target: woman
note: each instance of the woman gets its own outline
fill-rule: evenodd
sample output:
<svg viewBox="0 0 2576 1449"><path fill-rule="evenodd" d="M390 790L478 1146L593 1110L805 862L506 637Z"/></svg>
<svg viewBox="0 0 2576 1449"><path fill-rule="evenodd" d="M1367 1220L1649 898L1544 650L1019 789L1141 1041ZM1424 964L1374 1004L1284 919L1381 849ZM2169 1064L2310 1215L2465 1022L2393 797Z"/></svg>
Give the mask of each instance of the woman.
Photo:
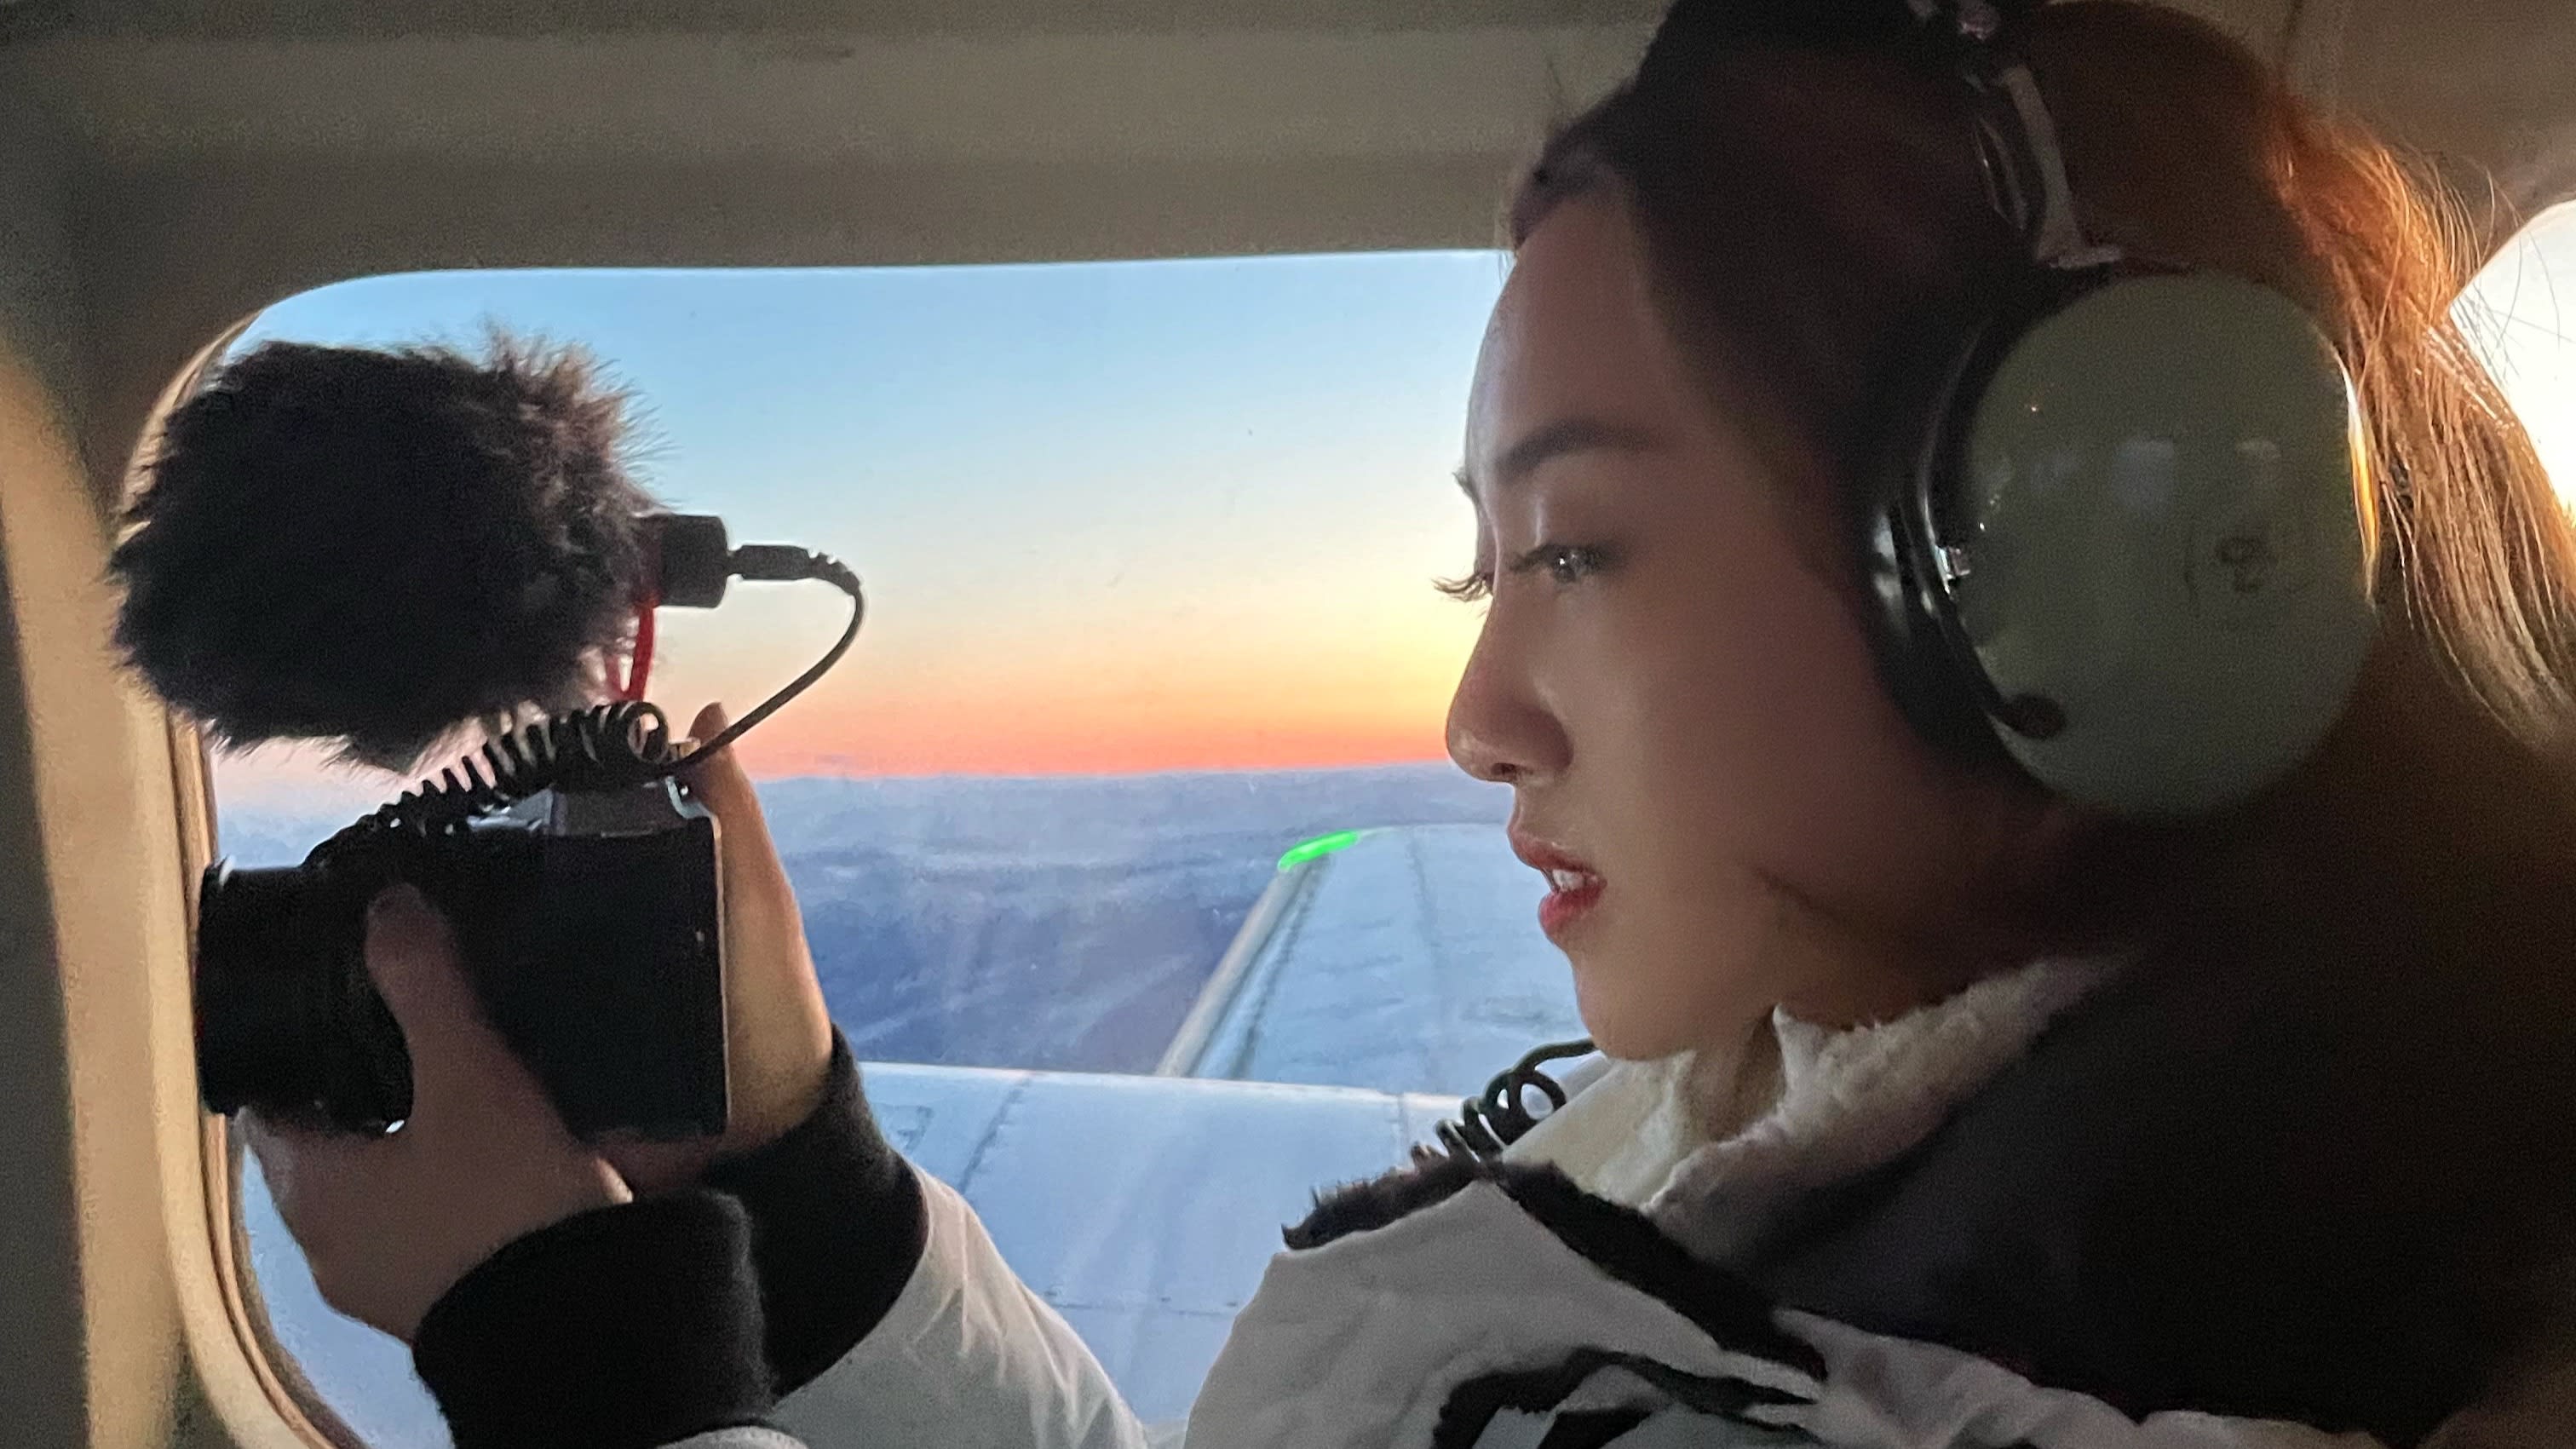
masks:
<svg viewBox="0 0 2576 1449"><path fill-rule="evenodd" d="M1515 789L1514 844L1558 884L1546 915L1610 1066L1498 1158L1436 1157L1318 1204L1237 1324L1188 1426L1206 1445L1828 1443L1853 1446L2576 1442L2576 1344L2562 1339L2576 1156L2569 661L2576 544L2526 441L2447 316L2465 269L2440 212L2376 143L2304 111L2253 58L2192 20L2117 0L2019 14L1989 45L1986 6L1684 0L1629 86L1553 140L1511 207L1516 264L1479 359L1463 478L1478 512L1475 568L1455 591L1491 601L1449 725L1458 763ZM962 1201L885 1146L828 1024L747 784L720 758L698 780L725 825L740 1126L709 1149L595 1154L573 1141L469 1010L440 923L407 896L373 917L368 958L420 1064L414 1122L382 1142L262 1135L273 1182L332 1302L410 1341L462 1444L780 1443L764 1415L817 1444L1133 1445L1149 1442L1073 1335L1007 1272ZM2345 528L2375 572L2299 582L2376 598L2351 685L2249 799L2150 825L2052 777L2045 701L1942 697L1883 623L1873 559L1967 567L1875 536L1883 456L1920 432L1906 382L2032 269L2033 235L2050 227L2165 264L2255 281L2303 307L2352 378L2364 467ZM2249 597L2283 560L2259 529L2209 553ZM2041 164L1975 143L2001 97ZM2051 212L2047 171L2061 153L2076 212Z"/></svg>

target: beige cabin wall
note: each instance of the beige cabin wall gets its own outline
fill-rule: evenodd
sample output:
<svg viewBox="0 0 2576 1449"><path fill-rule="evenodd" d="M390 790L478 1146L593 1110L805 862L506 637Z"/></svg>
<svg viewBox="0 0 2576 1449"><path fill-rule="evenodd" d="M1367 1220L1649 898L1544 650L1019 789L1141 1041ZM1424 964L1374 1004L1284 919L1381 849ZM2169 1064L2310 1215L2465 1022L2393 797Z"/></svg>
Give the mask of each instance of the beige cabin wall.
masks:
<svg viewBox="0 0 2576 1449"><path fill-rule="evenodd" d="M10 1444L103 1449L290 1442L245 1354L221 1286L190 1057L183 852L167 720L121 678L108 645L112 598L101 577L111 532L105 481L120 477L144 408L103 422L93 381L101 375L71 217L76 184L46 123L0 86L0 1104L0 1244L0 1392Z"/></svg>

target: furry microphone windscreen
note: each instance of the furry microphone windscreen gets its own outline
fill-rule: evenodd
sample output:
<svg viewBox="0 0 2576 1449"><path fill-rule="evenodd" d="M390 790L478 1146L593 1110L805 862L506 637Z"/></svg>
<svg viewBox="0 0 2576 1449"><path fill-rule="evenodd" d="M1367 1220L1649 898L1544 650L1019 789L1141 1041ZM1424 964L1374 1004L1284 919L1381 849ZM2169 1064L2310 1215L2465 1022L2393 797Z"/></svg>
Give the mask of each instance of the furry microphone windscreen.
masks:
<svg viewBox="0 0 2576 1449"><path fill-rule="evenodd" d="M496 338L480 361L440 347L376 350L271 341L229 363L168 419L110 564L125 592L116 641L153 691L229 748L280 739L329 741L341 759L402 770L474 725L597 702L611 661L628 650L653 500L624 465L626 396L601 385L587 355Z"/></svg>

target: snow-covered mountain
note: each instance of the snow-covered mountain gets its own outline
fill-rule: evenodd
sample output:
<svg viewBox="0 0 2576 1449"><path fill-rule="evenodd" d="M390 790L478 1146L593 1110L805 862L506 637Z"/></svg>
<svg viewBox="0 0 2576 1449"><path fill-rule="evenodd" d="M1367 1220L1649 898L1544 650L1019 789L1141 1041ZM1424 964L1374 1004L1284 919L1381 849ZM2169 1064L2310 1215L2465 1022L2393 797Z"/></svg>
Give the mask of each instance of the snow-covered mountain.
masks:
<svg viewBox="0 0 2576 1449"><path fill-rule="evenodd" d="M1287 848L1320 834L1361 827L1428 824L1502 825L1509 795L1440 763L1350 769L1031 778L788 779L761 785L762 800L801 904L828 1002L862 1059L1100 1071L1149 1071ZM223 850L245 864L288 864L345 821L286 810L225 804L220 813Z"/></svg>

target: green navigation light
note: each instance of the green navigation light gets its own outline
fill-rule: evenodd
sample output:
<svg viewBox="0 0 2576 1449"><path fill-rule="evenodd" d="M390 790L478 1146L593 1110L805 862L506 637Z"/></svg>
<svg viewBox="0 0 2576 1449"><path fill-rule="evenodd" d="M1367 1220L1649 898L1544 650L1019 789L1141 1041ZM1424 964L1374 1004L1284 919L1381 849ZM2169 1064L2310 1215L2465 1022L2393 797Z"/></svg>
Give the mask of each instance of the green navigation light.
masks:
<svg viewBox="0 0 2576 1449"><path fill-rule="evenodd" d="M1278 870L1284 872L1304 863L1341 851L1358 842L1366 832L1357 830L1339 832L1311 839L1292 848L1279 859Z"/></svg>

